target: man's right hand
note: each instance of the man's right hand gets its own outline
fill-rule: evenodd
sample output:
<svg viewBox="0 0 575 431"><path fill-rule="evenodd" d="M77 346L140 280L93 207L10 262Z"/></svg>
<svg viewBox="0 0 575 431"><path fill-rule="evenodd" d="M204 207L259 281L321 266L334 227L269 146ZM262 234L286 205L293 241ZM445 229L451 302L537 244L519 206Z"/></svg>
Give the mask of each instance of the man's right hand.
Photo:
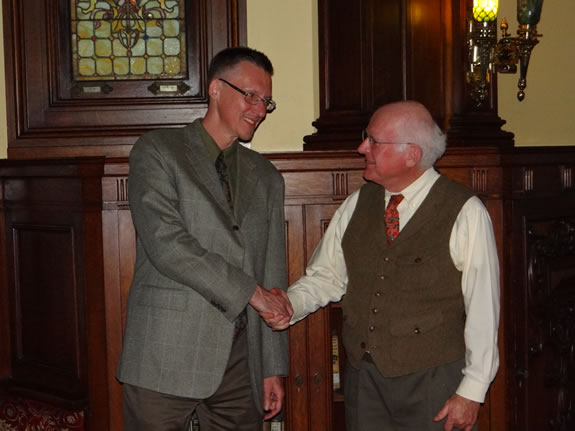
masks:
<svg viewBox="0 0 575 431"><path fill-rule="evenodd" d="M256 309L269 327L275 330L282 330L287 328L293 314L293 309L287 295L283 290L275 288L270 291L264 289L258 285L249 302L250 305Z"/></svg>

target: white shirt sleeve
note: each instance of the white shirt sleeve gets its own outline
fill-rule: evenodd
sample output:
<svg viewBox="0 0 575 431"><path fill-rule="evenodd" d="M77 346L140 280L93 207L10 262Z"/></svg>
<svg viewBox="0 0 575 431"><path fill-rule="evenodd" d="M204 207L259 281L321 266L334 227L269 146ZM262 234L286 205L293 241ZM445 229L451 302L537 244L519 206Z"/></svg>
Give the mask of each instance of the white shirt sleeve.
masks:
<svg viewBox="0 0 575 431"><path fill-rule="evenodd" d="M497 336L500 308L499 265L495 240L491 221L487 210L478 197L472 197L463 206L455 222L450 239L450 252L454 263L458 270L462 271L462 290L465 304L466 318L464 337L466 348L464 376L456 392L467 399L483 402L488 388L495 376L499 365L499 358L497 344Z"/></svg>
<svg viewBox="0 0 575 431"><path fill-rule="evenodd" d="M291 321L292 324L304 318L311 313L331 302L339 301L345 295L348 279L342 247L342 239L357 202L359 194L359 190L349 196L334 214L326 231L315 250L306 269L306 274L288 288L288 296L292 304L294 311Z"/></svg>

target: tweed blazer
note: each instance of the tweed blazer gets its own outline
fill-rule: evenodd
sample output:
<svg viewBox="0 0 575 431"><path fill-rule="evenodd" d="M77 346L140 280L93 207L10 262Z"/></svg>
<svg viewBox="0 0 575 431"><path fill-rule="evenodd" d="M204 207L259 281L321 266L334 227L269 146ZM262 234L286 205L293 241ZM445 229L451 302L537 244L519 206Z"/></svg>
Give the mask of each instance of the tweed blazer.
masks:
<svg viewBox="0 0 575 431"><path fill-rule="evenodd" d="M215 392L221 382L232 346L235 319L247 304L257 284L265 288L287 288L283 205L284 183L281 175L270 162L261 155L240 145L238 149L233 212L225 198L217 173L200 136L201 122L197 120L185 128L153 131L141 136L130 153L129 193L130 208L137 235L137 251L134 277L129 293L123 349L116 376L121 382L164 393L198 399L205 399ZM276 375L285 376L288 372L287 334L272 331L252 307L248 305L248 341L250 376L258 407L262 410L263 378Z"/></svg>

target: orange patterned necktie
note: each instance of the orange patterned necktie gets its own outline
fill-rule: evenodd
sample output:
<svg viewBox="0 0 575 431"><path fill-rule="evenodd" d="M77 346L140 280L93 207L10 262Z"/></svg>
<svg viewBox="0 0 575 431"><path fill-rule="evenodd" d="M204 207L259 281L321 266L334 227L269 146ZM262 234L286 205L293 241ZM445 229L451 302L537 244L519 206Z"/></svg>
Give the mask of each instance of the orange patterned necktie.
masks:
<svg viewBox="0 0 575 431"><path fill-rule="evenodd" d="M390 196L389 202L385 211L386 235L388 243L391 243L396 238L399 233L399 215L397 207L404 197L403 195L399 194Z"/></svg>

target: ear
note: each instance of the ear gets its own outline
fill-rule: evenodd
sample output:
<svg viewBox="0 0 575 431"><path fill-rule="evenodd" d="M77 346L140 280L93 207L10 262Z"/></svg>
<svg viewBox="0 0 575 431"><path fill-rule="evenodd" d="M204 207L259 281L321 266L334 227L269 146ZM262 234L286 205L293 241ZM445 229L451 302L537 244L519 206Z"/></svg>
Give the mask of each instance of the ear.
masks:
<svg viewBox="0 0 575 431"><path fill-rule="evenodd" d="M406 150L406 157L405 159L407 167L414 167L418 165L421 159L423 151L419 145L415 144L409 144Z"/></svg>
<svg viewBox="0 0 575 431"><path fill-rule="evenodd" d="M210 98L216 98L219 94L221 88L220 83L220 82L217 78L213 78L210 83L208 87L208 93Z"/></svg>

